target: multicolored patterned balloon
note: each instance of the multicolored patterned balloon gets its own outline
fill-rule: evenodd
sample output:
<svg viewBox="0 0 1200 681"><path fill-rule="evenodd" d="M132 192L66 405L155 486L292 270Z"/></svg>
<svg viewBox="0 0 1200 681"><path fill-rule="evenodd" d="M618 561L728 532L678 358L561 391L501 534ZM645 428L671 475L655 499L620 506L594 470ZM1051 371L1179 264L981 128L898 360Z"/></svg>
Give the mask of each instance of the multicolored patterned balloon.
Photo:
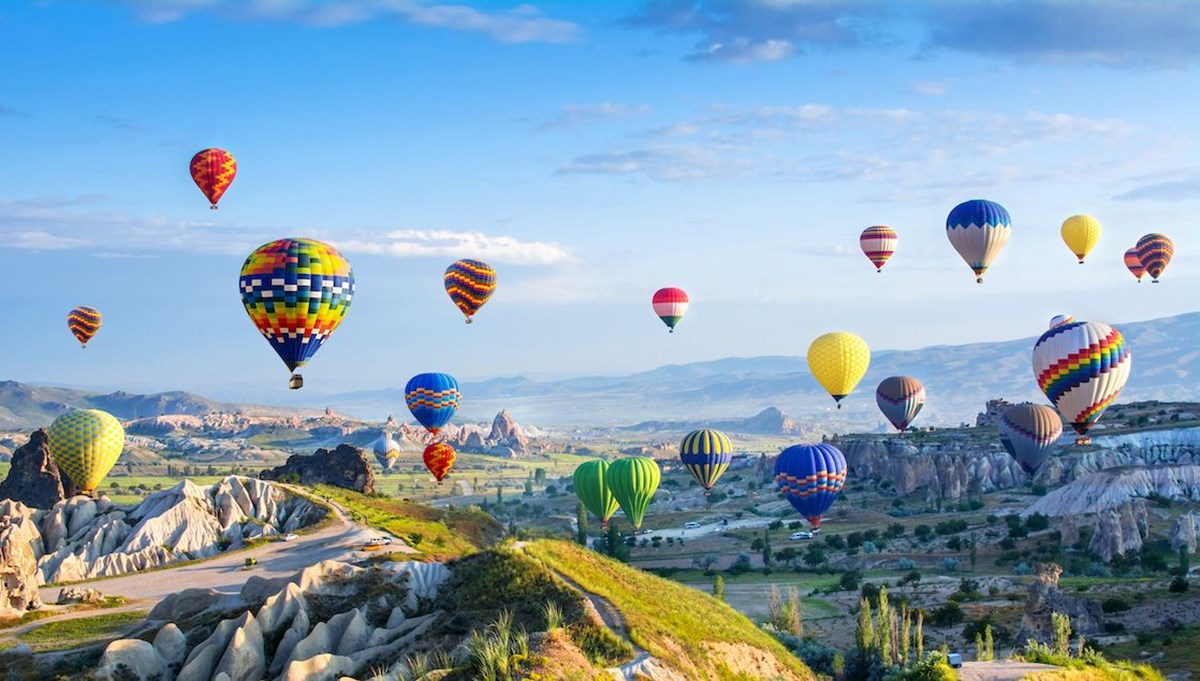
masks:
<svg viewBox="0 0 1200 681"><path fill-rule="evenodd" d="M440 485L444 478L448 475L456 460L456 453L451 445L444 443L435 443L426 447L423 453L423 460L426 467L434 476Z"/></svg>
<svg viewBox="0 0 1200 681"><path fill-rule="evenodd" d="M383 470L391 470L397 461L401 452L399 444L388 434L384 433L381 437L372 444L372 452Z"/></svg>
<svg viewBox="0 0 1200 681"><path fill-rule="evenodd" d="M1173 243L1169 238L1161 234L1153 233L1143 236L1137 243L1137 255L1146 272L1152 277L1152 283L1157 283L1159 277L1169 264L1174 252Z"/></svg>
<svg viewBox="0 0 1200 681"><path fill-rule="evenodd" d="M671 287L659 289L653 296L652 303L654 311L668 327L671 334L675 327L686 313L689 305L689 300L687 295L682 289Z"/></svg>
<svg viewBox="0 0 1200 681"><path fill-rule="evenodd" d="M1060 314L1052 317L1047 327L1051 329L1057 326L1074 322L1073 316L1066 314Z"/></svg>
<svg viewBox="0 0 1200 681"><path fill-rule="evenodd" d="M576 468L572 477L572 485L578 498L593 515L600 519L602 527L606 527L613 514L618 510L619 506L608 487L606 480L606 474L608 467L608 463L602 460L594 460L581 463Z"/></svg>
<svg viewBox="0 0 1200 681"><path fill-rule="evenodd" d="M1080 215L1069 216L1061 225L1061 235L1064 242L1076 256L1079 264L1084 264L1085 257L1099 241L1101 234L1101 225L1097 219L1089 215Z"/></svg>
<svg viewBox="0 0 1200 681"><path fill-rule="evenodd" d="M408 407L420 424L434 435L452 418L460 404L462 396L457 382L450 374L440 373L423 373L412 377L408 382L405 389L405 398Z"/></svg>
<svg viewBox="0 0 1200 681"><path fill-rule="evenodd" d="M998 203L986 200L977 199L964 202L955 207L948 216L946 224L947 235L953 246L975 273L977 283L982 283L983 275L1007 243L1011 230L1011 219L1006 209Z"/></svg>
<svg viewBox="0 0 1200 681"><path fill-rule="evenodd" d="M193 180L210 202L210 208L214 210L218 208L217 204L231 184L237 174L237 163L233 156L227 151L217 148L208 148L195 154L190 163L190 172Z"/></svg>
<svg viewBox="0 0 1200 681"><path fill-rule="evenodd" d="M658 464L650 457L628 457L619 459L610 464L605 474L605 478L607 486L623 511L635 528L640 529L648 506L659 485L661 474Z"/></svg>
<svg viewBox="0 0 1200 681"><path fill-rule="evenodd" d="M1043 405L1022 404L1009 407L1003 414L998 425L1000 441L1004 448L1018 463L1026 473L1032 477L1056 446L1063 431L1063 425L1059 415L1054 409Z"/></svg>
<svg viewBox="0 0 1200 681"><path fill-rule="evenodd" d="M732 460L733 447L727 435L719 430L709 429L702 429L691 432L682 439L680 446L680 460L705 491L706 496L717 481L727 470Z"/></svg>
<svg viewBox="0 0 1200 681"><path fill-rule="evenodd" d="M1119 395L1129 377L1132 363L1131 352L1122 334L1116 329L1103 323L1076 321L1054 327L1043 333L1034 346L1032 366L1038 385L1079 436L1077 444L1087 444L1086 434L1106 409Z"/></svg>
<svg viewBox="0 0 1200 681"><path fill-rule="evenodd" d="M1138 248L1135 246L1126 251L1124 255L1124 262L1126 266L1136 279L1139 284L1146 271L1138 255Z"/></svg>
<svg viewBox="0 0 1200 681"><path fill-rule="evenodd" d="M101 326L102 317L99 311L91 307L81 306L73 309L69 312L67 320L69 329L74 336L81 344L81 348L85 348L90 339L97 333Z"/></svg>
<svg viewBox="0 0 1200 681"><path fill-rule="evenodd" d="M833 504L846 482L847 464L844 455L834 446L823 443L815 445L795 445L783 450L777 458L775 466L775 480L781 492L796 510L811 523L814 529L819 529L823 516Z"/></svg>
<svg viewBox="0 0 1200 681"><path fill-rule="evenodd" d="M818 381L832 396L840 409L842 399L851 392L866 373L870 362L870 348L860 336L846 332L832 332L820 336L811 343L807 353L807 361L811 372Z"/></svg>
<svg viewBox="0 0 1200 681"><path fill-rule="evenodd" d="M336 249L322 242L301 238L288 238L270 242L253 251L243 265L239 280L239 288L245 308L252 321L291 371L303 366L339 326L349 309L354 293L354 276L351 266Z"/></svg>
<svg viewBox="0 0 1200 681"><path fill-rule="evenodd" d="M885 226L870 226L860 234L860 246L865 255L877 267L877 272L881 273L882 268L895 251L898 243L898 235L892 228Z"/></svg>
<svg viewBox="0 0 1200 681"><path fill-rule="evenodd" d="M877 387L876 398L880 410L899 432L903 433L920 412L925 402L925 389L917 379L907 376L893 376L884 379Z"/></svg>
<svg viewBox="0 0 1200 681"><path fill-rule="evenodd" d="M46 431L50 455L58 466L81 491L92 493L117 461L123 449L125 438L123 427L117 419L107 412L95 409L71 410L56 418Z"/></svg>
<svg viewBox="0 0 1200 681"><path fill-rule="evenodd" d="M491 266L481 260L463 259L453 263L446 269L443 279L445 288L451 299L466 317L466 323L472 323L472 317L490 298L496 288L496 272Z"/></svg>

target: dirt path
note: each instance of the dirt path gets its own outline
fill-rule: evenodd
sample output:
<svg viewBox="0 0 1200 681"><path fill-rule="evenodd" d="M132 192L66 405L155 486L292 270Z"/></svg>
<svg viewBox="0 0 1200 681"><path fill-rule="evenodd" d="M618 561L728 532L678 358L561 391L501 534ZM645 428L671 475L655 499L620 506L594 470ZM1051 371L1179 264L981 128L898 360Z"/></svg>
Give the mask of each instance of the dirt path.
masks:
<svg viewBox="0 0 1200 681"><path fill-rule="evenodd" d="M965 662L961 668L957 670L959 681L1017 681L1030 673L1053 670L1059 668L1049 665L1007 660L987 662Z"/></svg>

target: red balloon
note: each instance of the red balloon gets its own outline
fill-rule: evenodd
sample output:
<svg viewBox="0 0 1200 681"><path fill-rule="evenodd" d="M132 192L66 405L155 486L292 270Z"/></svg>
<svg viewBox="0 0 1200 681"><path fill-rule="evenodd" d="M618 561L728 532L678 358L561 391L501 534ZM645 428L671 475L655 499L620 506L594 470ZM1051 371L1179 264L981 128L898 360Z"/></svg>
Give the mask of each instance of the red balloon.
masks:
<svg viewBox="0 0 1200 681"><path fill-rule="evenodd" d="M455 450L447 443L435 443L426 447L423 453L424 464L437 480L439 484L449 473L456 459Z"/></svg>
<svg viewBox="0 0 1200 681"><path fill-rule="evenodd" d="M237 166L235 159L229 152L216 148L210 148L198 152L192 159L190 165L191 175L194 181L211 203L210 209L217 209L217 204L236 176Z"/></svg>

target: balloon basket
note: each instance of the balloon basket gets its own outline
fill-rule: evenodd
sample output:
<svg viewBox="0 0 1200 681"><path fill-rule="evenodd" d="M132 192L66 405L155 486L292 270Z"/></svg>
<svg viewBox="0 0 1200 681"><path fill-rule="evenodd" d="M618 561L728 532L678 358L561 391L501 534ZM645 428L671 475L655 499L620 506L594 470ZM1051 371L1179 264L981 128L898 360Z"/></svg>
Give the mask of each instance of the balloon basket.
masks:
<svg viewBox="0 0 1200 681"><path fill-rule="evenodd" d="M290 376L288 384L289 389L295 390L303 387L304 383L302 375L298 374L294 374Z"/></svg>
<svg viewBox="0 0 1200 681"><path fill-rule="evenodd" d="M211 204L213 205L210 205L210 210L217 210L218 208L219 207L215 204Z"/></svg>
<svg viewBox="0 0 1200 681"><path fill-rule="evenodd" d="M1080 436L1075 439L1075 444L1078 446L1086 446L1092 444L1092 439L1087 436Z"/></svg>
<svg viewBox="0 0 1200 681"><path fill-rule="evenodd" d="M472 319L468 317L465 322L467 324L472 324L473 322L473 320Z"/></svg>

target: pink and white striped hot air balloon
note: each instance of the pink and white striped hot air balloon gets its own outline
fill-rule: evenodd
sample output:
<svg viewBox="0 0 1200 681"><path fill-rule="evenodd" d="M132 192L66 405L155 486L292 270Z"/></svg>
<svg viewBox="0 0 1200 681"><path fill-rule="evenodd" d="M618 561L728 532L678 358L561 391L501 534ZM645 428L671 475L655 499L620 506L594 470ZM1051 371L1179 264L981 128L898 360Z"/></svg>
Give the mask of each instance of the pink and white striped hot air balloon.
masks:
<svg viewBox="0 0 1200 681"><path fill-rule="evenodd" d="M860 234L860 246L865 255L877 267L877 272L881 273L882 268L887 261L895 251L898 243L898 235L891 227L879 225L869 227Z"/></svg>
<svg viewBox="0 0 1200 681"><path fill-rule="evenodd" d="M654 311L669 328L669 332L673 333L674 328L686 313L689 305L689 299L687 295L682 289L670 287L660 289L654 294L652 302Z"/></svg>

